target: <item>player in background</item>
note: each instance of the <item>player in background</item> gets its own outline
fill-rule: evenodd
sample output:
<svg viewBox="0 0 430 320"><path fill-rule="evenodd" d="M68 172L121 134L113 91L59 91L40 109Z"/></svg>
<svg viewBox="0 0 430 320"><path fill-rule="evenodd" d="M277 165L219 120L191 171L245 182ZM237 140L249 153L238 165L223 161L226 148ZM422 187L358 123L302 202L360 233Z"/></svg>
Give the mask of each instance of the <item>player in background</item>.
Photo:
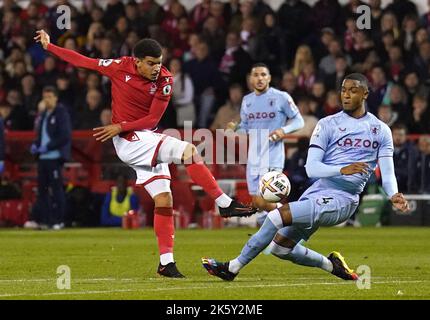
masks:
<svg viewBox="0 0 430 320"><path fill-rule="evenodd" d="M286 92L270 87L271 76L268 66L263 63L257 63L252 66L250 74L250 82L254 91L243 98L240 113L241 120L240 123L232 122L228 123L227 128L239 132L248 133L253 132L249 136L250 145L248 151L248 159L246 175L248 191L252 198L253 206L258 208L260 212L259 217L260 222L263 221L268 212L276 208L276 204L266 202L259 193L259 181L264 174L270 171L275 171L282 172L285 160L285 147L283 141L285 135L301 128L304 126L304 121L298 110L291 96Z"/></svg>
<svg viewBox="0 0 430 320"><path fill-rule="evenodd" d="M285 204L281 207L270 212L258 232L251 237L238 257L226 263L222 263L210 258L202 258L203 265L209 273L228 281L232 281L243 267L255 258L267 245L271 244L271 253L280 258L301 265L320 268L346 280L355 280L359 277L349 268L344 259L338 252L333 252L326 257L299 244L302 239L307 240L321 226L332 226L346 221L353 213L358 205L358 197L378 162L380 167L383 187L394 207L403 212L409 211L408 202L398 190L394 170L393 157L393 141L389 127L366 110L365 104L369 91L366 77L362 74L354 73L345 77L341 90L342 111L322 119L318 123L311 138L306 166L307 176L319 179L305 191L298 201Z"/></svg>
<svg viewBox="0 0 430 320"><path fill-rule="evenodd" d="M43 30L38 30L34 39L42 44L43 48L75 66L95 70L109 78L112 84L112 124L94 129L96 140L104 142L112 138L118 157L136 171L137 179L136 184L145 188L155 201L154 218L154 228L158 241L160 260L157 273L167 277L184 277L177 269L173 256L174 234L174 224L172 212L173 203L170 186L170 173L168 167L168 163L185 163L187 172L193 181L200 186L213 198L220 209L220 215L224 217L245 216L255 213L255 209L244 206L228 197L220 188L214 178L201 159L194 145L165 135L153 132L165 111L172 94L173 78L171 74L162 64L162 51L159 43L151 39L143 39L134 46L133 57L123 57L116 59L92 59L75 52L51 44L49 35Z"/></svg>

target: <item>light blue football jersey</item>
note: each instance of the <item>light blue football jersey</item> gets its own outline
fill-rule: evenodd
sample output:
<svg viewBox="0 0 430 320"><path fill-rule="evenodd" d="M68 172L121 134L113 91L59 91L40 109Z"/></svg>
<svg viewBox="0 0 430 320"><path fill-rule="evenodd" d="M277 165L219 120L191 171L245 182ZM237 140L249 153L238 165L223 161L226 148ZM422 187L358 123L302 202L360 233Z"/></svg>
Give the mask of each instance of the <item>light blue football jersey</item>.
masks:
<svg viewBox="0 0 430 320"><path fill-rule="evenodd" d="M346 166L356 162L365 162L369 165L370 169L367 174L340 175L327 178L321 178L315 183L321 188L333 188L345 191L353 195L359 195L363 190L367 181L376 167L378 158L385 157L392 157L393 153L393 142L390 128L375 116L368 112L359 119L349 116L344 110L333 115L324 118L319 121L312 135L310 142L310 147L316 147L325 151L322 162L327 165Z"/></svg>
<svg viewBox="0 0 430 320"><path fill-rule="evenodd" d="M291 96L286 92L278 90L274 88L270 88L264 94L256 95L254 91L243 98L240 112L241 120L239 131L246 131L249 135L248 161L247 166L257 168L283 168L285 159L284 141L272 142L269 143L269 134L275 130L285 126L288 119L294 118L299 112Z"/></svg>

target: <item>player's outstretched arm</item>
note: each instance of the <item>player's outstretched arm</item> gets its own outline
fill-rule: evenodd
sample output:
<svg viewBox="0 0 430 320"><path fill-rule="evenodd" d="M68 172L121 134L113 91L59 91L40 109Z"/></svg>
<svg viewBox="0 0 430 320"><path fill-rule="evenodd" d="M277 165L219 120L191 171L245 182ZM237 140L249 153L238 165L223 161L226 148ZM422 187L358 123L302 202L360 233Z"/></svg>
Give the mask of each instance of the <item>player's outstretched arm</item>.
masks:
<svg viewBox="0 0 430 320"><path fill-rule="evenodd" d="M104 71L99 64L100 59L95 59L89 58L74 51L59 47L51 43L49 35L43 30L37 30L34 39L36 42L40 42L43 48L48 51L54 54L63 60L75 66L95 70L104 73L108 72L107 67Z"/></svg>
<svg viewBox="0 0 430 320"><path fill-rule="evenodd" d="M382 185L384 190L387 194L394 207L403 212L409 211L409 205L403 194L398 192L398 188L396 179L395 174L393 158L388 156L379 158L379 165L381 172L382 181Z"/></svg>
<svg viewBox="0 0 430 320"><path fill-rule="evenodd" d="M361 162L354 163L347 166L326 165L322 162L325 151L317 147L311 146L308 151L308 155L305 167L307 173L310 178L324 178L342 175L350 175L358 173L366 174L368 170L368 164Z"/></svg>

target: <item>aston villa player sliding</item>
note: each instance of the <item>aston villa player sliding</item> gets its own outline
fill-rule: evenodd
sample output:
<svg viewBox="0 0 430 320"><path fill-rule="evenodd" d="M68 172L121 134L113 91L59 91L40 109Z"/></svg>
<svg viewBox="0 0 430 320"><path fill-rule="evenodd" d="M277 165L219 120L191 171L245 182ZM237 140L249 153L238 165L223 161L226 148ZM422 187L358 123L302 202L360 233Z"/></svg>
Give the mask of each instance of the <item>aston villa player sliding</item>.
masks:
<svg viewBox="0 0 430 320"><path fill-rule="evenodd" d="M170 173L167 164L184 162L190 178L204 189L215 201L222 217L247 216L254 214L257 210L245 206L233 200L222 191L198 154L195 146L184 141L151 131L157 126L167 107L172 94L173 78L171 74L162 64L162 50L158 42L151 39L144 39L138 42L133 50L133 57L122 57L115 59L91 59L76 52L51 44L49 35L43 30L38 30L34 39L42 44L43 48L75 66L95 70L108 77L112 83L112 124L94 129L96 139L102 142L112 138L118 157L136 171L137 179L136 184L145 188L155 201L154 218L154 228L158 241L160 260L157 273L163 276L180 278L185 277L178 271L173 257L174 227L172 212L173 201L170 186Z"/></svg>

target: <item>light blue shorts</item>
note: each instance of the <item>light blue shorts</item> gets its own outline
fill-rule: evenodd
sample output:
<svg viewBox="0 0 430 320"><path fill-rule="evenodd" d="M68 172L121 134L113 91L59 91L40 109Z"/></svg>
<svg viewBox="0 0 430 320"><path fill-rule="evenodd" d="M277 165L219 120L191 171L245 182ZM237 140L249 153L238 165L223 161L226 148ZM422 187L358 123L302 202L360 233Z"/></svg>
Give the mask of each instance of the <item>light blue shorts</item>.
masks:
<svg viewBox="0 0 430 320"><path fill-rule="evenodd" d="M352 216L359 204L359 199L358 197L336 189L322 189L314 186L318 183L314 183L297 201L289 203L292 220L292 225L281 229L278 232L283 236L298 243L301 240L308 240L313 233L321 226L331 226L339 224L346 221Z"/></svg>
<svg viewBox="0 0 430 320"><path fill-rule="evenodd" d="M247 182L248 192L251 196L260 195L259 190L259 182L262 176L266 173L270 171L274 171L281 172L284 170L281 168L256 168L248 166L247 165L246 174L246 178Z"/></svg>

